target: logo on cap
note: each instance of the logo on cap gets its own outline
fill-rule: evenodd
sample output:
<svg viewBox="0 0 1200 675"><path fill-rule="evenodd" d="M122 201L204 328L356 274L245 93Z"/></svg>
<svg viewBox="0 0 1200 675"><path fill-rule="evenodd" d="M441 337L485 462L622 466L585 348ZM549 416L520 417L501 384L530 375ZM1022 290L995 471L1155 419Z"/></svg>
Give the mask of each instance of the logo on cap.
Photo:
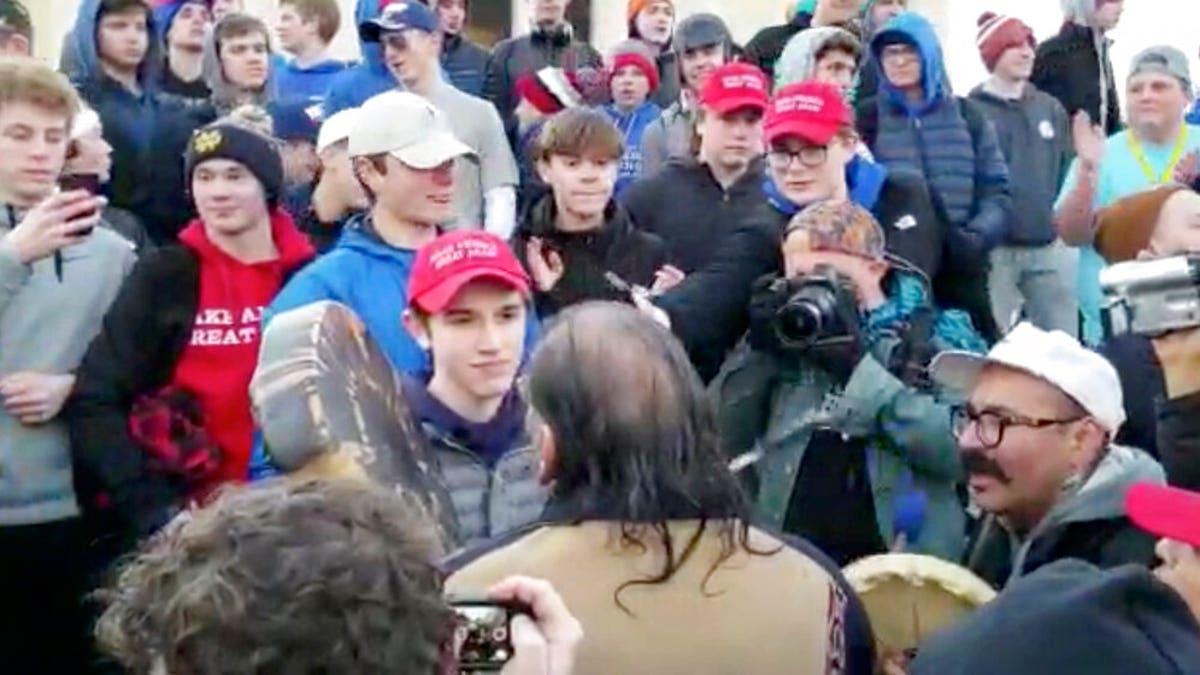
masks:
<svg viewBox="0 0 1200 675"><path fill-rule="evenodd" d="M223 137L219 130L213 129L200 132L196 134L193 140L193 149L198 154L208 154L218 149L223 141Z"/></svg>
<svg viewBox="0 0 1200 675"><path fill-rule="evenodd" d="M464 239L454 242L450 245L431 252L429 262L431 268L435 271L440 271L453 264L464 260L481 259L492 260L499 257L498 245L493 242L477 239Z"/></svg>
<svg viewBox="0 0 1200 675"><path fill-rule="evenodd" d="M721 78L721 83L724 88L728 89L747 88L761 91L765 90L764 83L761 78L751 74L738 74L734 75L726 75Z"/></svg>
<svg viewBox="0 0 1200 675"><path fill-rule="evenodd" d="M818 113L824 111L826 104L826 100L821 97L817 96L799 94L797 95L787 96L775 99L775 109L778 113L801 112L807 112Z"/></svg>

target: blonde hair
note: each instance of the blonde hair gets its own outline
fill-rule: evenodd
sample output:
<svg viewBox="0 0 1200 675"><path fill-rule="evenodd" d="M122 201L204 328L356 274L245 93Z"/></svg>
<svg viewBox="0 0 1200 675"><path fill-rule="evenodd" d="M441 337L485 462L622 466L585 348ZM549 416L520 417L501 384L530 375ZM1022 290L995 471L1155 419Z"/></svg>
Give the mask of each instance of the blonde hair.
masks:
<svg viewBox="0 0 1200 675"><path fill-rule="evenodd" d="M30 57L0 57L0 107L7 104L20 102L27 103L63 116L69 128L81 108L81 101L75 90L64 76L41 62Z"/></svg>

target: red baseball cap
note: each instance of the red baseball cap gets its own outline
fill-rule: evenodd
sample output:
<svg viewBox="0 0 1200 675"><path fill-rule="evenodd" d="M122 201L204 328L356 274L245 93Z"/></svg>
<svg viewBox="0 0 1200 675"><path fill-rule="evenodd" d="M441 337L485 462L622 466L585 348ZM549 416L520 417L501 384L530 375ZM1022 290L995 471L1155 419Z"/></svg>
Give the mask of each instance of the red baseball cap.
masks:
<svg viewBox="0 0 1200 675"><path fill-rule="evenodd" d="M700 102L704 107L722 115L744 107L764 111L768 104L768 80L760 69L750 64L736 62L723 65L715 70L707 80L700 94Z"/></svg>
<svg viewBox="0 0 1200 675"><path fill-rule="evenodd" d="M835 85L814 81L805 81L786 86L777 91L767 110L764 125L764 135L767 143L786 136L798 136L807 141L820 145L828 144L841 128L853 123L853 115L840 90Z"/></svg>
<svg viewBox="0 0 1200 675"><path fill-rule="evenodd" d="M527 298L530 292L530 279L506 242L494 234L472 230L459 230L442 235L419 250L415 259L408 286L409 304L428 314L436 314L444 311L466 284L479 279L490 279L512 287Z"/></svg>
<svg viewBox="0 0 1200 675"><path fill-rule="evenodd" d="M1126 507L1129 518L1140 528L1154 535L1182 542L1200 548L1200 493L1162 485L1142 483L1131 487L1126 496Z"/></svg>

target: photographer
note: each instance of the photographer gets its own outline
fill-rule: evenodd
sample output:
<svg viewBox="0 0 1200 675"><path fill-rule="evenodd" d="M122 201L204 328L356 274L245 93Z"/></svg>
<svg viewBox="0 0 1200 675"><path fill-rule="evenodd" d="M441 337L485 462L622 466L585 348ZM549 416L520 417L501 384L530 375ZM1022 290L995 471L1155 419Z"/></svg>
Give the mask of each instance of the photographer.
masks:
<svg viewBox="0 0 1200 675"><path fill-rule="evenodd" d="M783 245L785 278L758 280L751 303L749 341L732 356L713 385L720 402L721 435L727 450L741 454L734 464L753 460L759 481L757 515L811 541L841 564L899 545L952 560L962 552L964 516L955 486L962 474L951 434L948 408L934 399L923 382L925 366L936 353L950 348L983 351L985 344L961 311L937 312L928 305L925 281L902 261L893 262L885 255L883 230L867 210L848 202L822 202L807 208L790 221Z"/></svg>
<svg viewBox="0 0 1200 675"><path fill-rule="evenodd" d="M1167 468L1169 482L1193 488L1200 486L1200 462L1180 452L1177 441L1162 445L1157 440L1165 435L1178 439L1191 434L1185 429L1179 429L1176 423L1187 419L1178 413L1187 408L1187 395L1197 390L1187 383L1192 365L1188 359L1190 331L1183 331L1154 340L1147 336L1129 333L1109 337L1099 350L1115 367L1121 380L1128 420L1127 428L1118 435L1117 442L1140 448L1159 458ZM1167 185L1124 198L1099 215L1095 240L1096 250L1111 264L1140 259L1146 260L1200 252L1200 233L1193 225L1200 217L1200 195L1181 185ZM1160 429L1160 419L1167 429Z"/></svg>

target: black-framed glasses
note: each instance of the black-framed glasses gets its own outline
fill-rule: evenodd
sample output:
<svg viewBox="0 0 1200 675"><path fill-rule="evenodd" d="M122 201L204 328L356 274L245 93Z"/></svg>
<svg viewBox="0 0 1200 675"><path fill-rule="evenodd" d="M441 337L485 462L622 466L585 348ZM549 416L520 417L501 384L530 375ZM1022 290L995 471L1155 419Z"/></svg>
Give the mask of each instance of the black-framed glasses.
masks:
<svg viewBox="0 0 1200 675"><path fill-rule="evenodd" d="M956 437L961 437L969 427L974 426L976 437L985 448L995 448L1003 442L1005 431L1012 426L1038 429L1074 423L1087 418L1083 416L1066 419L1042 419L1013 415L1007 415L991 411L977 412L969 405L954 405L950 410L952 429Z"/></svg>
<svg viewBox="0 0 1200 675"><path fill-rule="evenodd" d="M815 168L824 164L828 156L828 145L805 146L794 152L783 148L773 148L767 153L768 161L775 170L785 170L791 167L793 162L797 162L802 166L809 168Z"/></svg>

